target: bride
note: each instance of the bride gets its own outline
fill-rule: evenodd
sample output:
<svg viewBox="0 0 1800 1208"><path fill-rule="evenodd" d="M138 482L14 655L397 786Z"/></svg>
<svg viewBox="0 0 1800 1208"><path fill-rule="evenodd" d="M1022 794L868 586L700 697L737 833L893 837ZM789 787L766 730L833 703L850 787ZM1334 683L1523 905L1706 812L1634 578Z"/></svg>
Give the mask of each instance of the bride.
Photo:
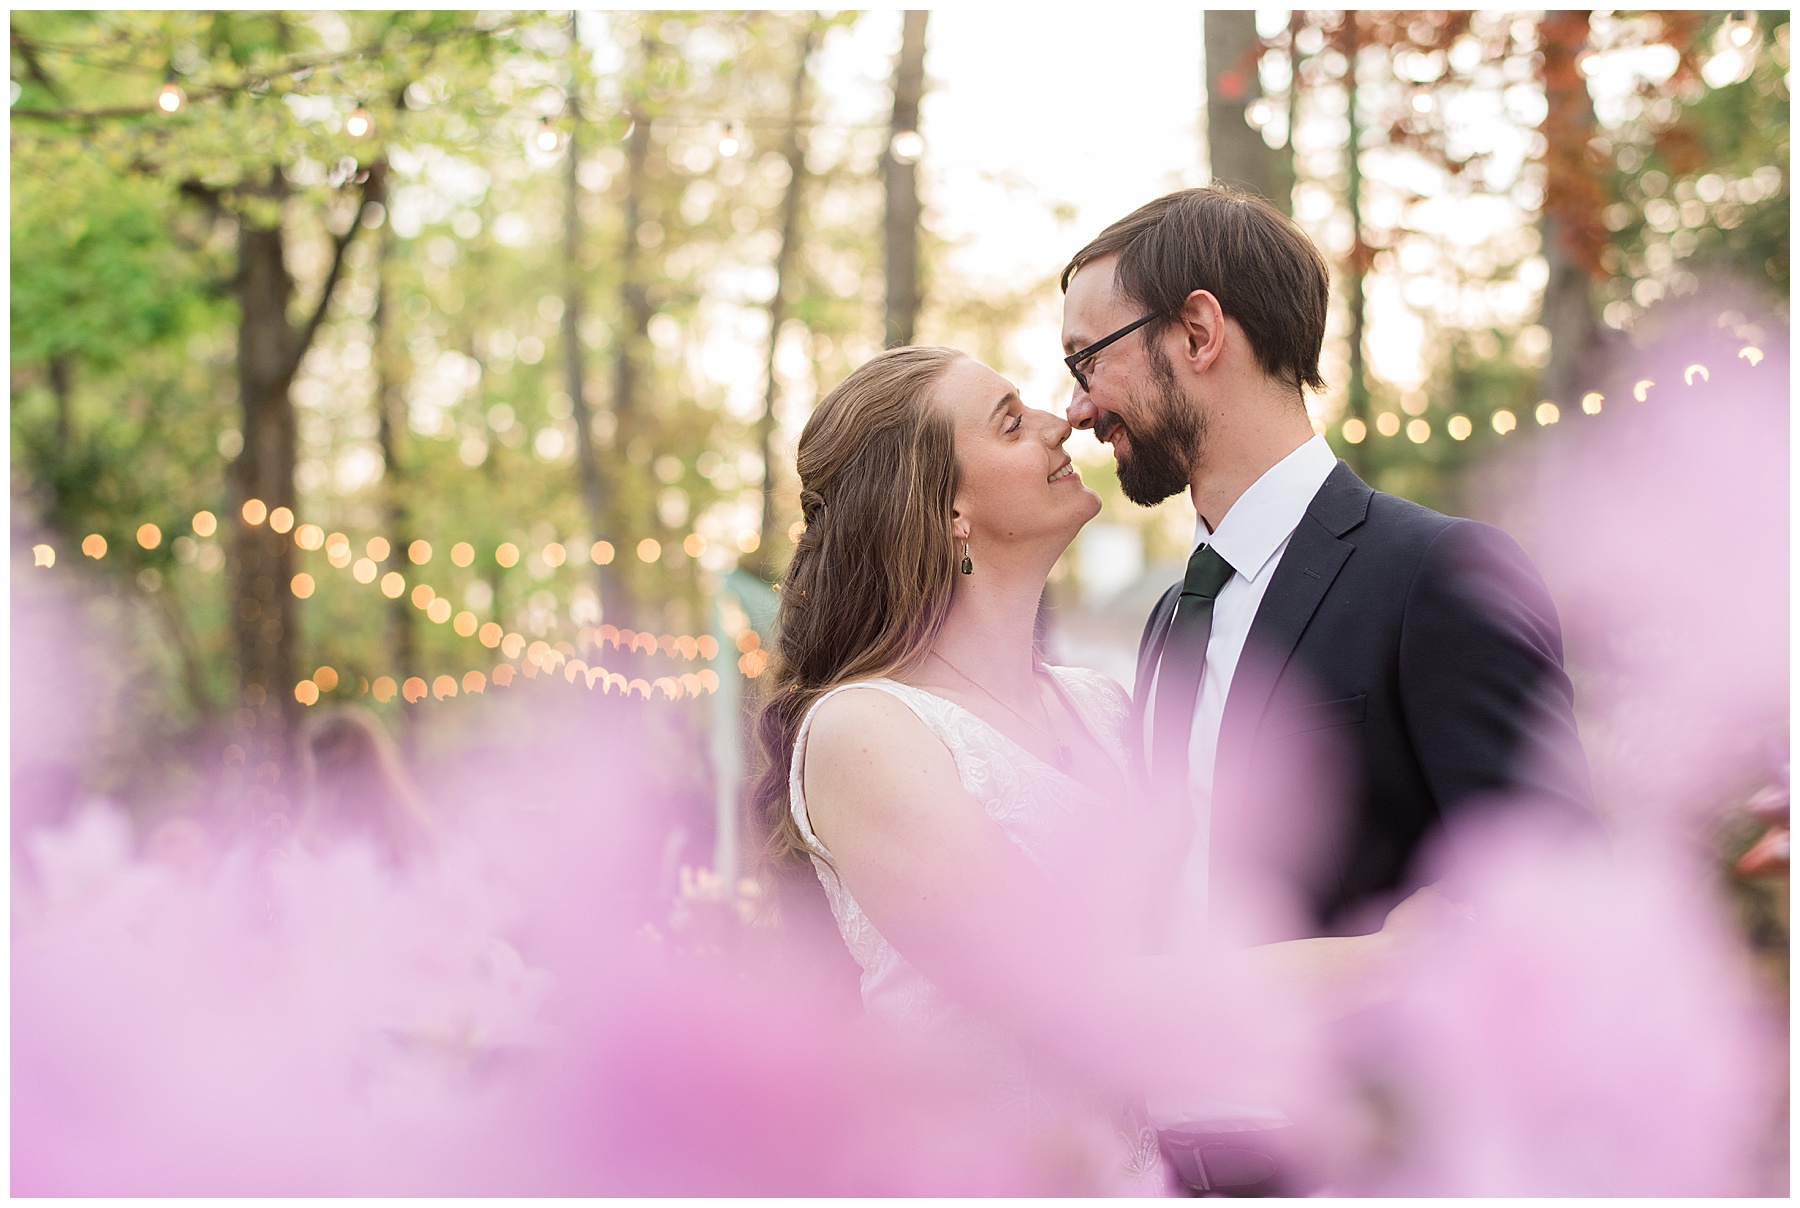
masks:
<svg viewBox="0 0 1800 1208"><path fill-rule="evenodd" d="M1063 419L1024 406L1016 390L994 370L952 349L907 346L872 358L824 398L806 425L796 453L805 528L783 582L774 660L756 726L764 764L752 797L771 861L814 868L860 976L865 1009L895 1024L979 1036L997 1087L1038 1106L1072 1101L1056 1087L1087 1086L1092 1102L1136 1099L1156 1072L1158 1046L1177 1041L1168 1006L1205 999L1208 980L1192 963L1155 954L1163 887L1174 877L1176 826L1136 804L1126 756L1129 696L1105 675L1041 661L1034 625L1048 572L1101 505L1062 448L1072 429ZM1407 902L1377 935L1294 941L1240 954L1264 974L1347 1000L1365 992L1420 907ZM1157 1180L1154 1133L1126 1127L1123 1165L1130 1176Z"/></svg>

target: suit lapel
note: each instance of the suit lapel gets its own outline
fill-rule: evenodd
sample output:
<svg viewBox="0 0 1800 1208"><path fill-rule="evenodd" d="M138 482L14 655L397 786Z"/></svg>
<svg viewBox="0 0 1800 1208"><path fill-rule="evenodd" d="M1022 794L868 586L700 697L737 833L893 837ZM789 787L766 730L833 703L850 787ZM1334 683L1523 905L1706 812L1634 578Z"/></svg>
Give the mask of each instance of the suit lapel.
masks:
<svg viewBox="0 0 1800 1208"><path fill-rule="evenodd" d="M1221 722L1215 778L1214 802L1232 792L1277 680L1324 597L1356 547L1342 537L1365 520L1372 491L1340 460L1319 490L1292 535L1252 623L1228 695Z"/></svg>

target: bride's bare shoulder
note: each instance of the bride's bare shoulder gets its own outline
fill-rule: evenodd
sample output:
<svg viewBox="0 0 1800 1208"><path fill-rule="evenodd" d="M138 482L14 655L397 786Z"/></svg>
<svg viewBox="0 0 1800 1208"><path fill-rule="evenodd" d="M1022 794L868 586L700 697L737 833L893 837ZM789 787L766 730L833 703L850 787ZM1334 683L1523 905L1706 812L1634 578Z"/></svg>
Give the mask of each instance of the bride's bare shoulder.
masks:
<svg viewBox="0 0 1800 1208"><path fill-rule="evenodd" d="M908 706L895 695L871 684L858 684L836 692L821 702L813 714L807 746L807 765L810 770L821 763L872 756L879 759L932 739L929 731Z"/></svg>

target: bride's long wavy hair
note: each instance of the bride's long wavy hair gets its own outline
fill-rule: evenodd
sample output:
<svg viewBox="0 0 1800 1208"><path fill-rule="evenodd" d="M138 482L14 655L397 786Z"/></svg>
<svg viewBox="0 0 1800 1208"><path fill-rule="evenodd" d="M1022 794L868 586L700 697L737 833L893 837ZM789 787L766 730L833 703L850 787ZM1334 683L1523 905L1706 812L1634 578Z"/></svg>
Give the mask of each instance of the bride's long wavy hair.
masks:
<svg viewBox="0 0 1800 1208"><path fill-rule="evenodd" d="M803 429L796 456L805 528L782 581L773 656L754 723L759 759L750 805L765 859L775 869L792 868L807 852L789 808L789 777L796 737L807 711L824 694L840 684L894 674L921 663L949 610L959 559L950 524L957 479L952 422L930 399L933 389L961 352L938 347L906 347L884 352L859 367L821 401Z"/></svg>

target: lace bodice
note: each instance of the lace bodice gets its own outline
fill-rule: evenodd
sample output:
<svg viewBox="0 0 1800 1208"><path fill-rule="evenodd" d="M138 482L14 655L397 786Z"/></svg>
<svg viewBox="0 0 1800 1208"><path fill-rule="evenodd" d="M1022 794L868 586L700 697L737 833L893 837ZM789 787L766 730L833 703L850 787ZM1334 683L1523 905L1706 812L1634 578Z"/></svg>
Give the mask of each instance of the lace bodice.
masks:
<svg viewBox="0 0 1800 1208"><path fill-rule="evenodd" d="M940 1024L956 1013L952 1003L879 933L832 867L828 853L811 828L802 791L805 751L813 718L827 699L849 690L880 690L902 701L951 753L962 787L1027 858L1042 867L1053 861L1056 848L1075 840L1090 812L1108 809L1088 787L1034 755L967 709L933 693L886 678L843 685L823 695L808 711L797 734L790 774L790 806L847 947L862 969L861 992L867 1011L900 1024ZM1123 751L1130 708L1129 698L1107 677L1082 668L1047 667L1097 740L1109 749Z"/></svg>

